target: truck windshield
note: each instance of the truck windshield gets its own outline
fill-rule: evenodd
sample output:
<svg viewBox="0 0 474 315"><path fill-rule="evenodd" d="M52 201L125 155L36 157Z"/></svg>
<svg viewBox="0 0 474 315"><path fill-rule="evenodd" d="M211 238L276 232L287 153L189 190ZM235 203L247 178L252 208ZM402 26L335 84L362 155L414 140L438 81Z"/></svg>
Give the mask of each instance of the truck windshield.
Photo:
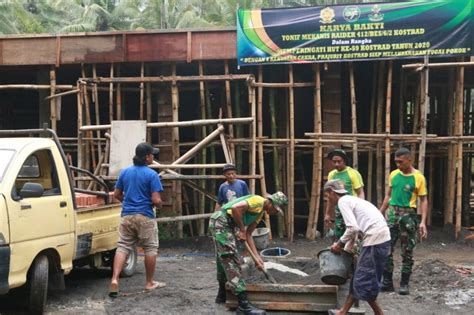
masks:
<svg viewBox="0 0 474 315"><path fill-rule="evenodd" d="M4 149L0 149L0 182L2 182L3 178L4 175L9 165L12 158L15 153L15 151L13 150Z"/></svg>

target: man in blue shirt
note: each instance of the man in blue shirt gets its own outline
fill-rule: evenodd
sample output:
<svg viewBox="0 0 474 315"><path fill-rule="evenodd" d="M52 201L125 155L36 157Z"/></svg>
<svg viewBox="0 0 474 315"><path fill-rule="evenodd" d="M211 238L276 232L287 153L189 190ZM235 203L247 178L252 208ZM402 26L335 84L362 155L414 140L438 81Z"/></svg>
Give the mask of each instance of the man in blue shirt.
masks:
<svg viewBox="0 0 474 315"><path fill-rule="evenodd" d="M223 205L240 197L245 196L250 194L247 184L244 181L237 179L237 174L235 165L231 164L226 164L223 168L223 174L226 178L226 181L222 184L220 186L218 193L218 199L215 207L215 211L220 210Z"/></svg>
<svg viewBox="0 0 474 315"><path fill-rule="evenodd" d="M133 159L133 165L122 170L115 186L114 197L122 202L121 222L119 228L119 239L114 260L113 274L109 289L109 296L114 297L118 296L119 282L119 277L129 253L134 250L136 245L140 246L144 249L145 257L146 281L145 290L152 290L165 284L153 280L159 243L157 224L155 220L155 214L153 210L153 206L159 208L162 202L160 195L163 189L159 176L156 172L146 166L153 163L154 155L158 153L158 149L153 148L149 143L139 143L135 150L135 155Z"/></svg>

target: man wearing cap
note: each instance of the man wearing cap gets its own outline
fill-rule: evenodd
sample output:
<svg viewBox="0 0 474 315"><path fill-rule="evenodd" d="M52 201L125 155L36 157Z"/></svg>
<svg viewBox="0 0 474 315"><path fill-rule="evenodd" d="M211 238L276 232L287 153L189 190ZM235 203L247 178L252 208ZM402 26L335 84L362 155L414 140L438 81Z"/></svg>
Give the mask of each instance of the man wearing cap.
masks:
<svg viewBox="0 0 474 315"><path fill-rule="evenodd" d="M281 192L277 192L265 198L257 195L248 195L233 200L223 205L221 209L213 214L210 219L209 228L215 244L216 254L217 279L219 283L219 290L216 300L221 299L225 300L225 285L227 281L238 300L237 314L265 314L265 311L259 309L250 304L247 298L245 282L241 275L240 268L242 259L237 250L237 238L242 241L246 241L252 251L259 260L256 263L256 267L262 271L264 264L256 248L252 237L252 233L255 229L257 225L262 219L265 211L271 215L279 213L283 216L282 206L288 204L287 197ZM238 229L238 234L236 238L235 229Z"/></svg>
<svg viewBox="0 0 474 315"><path fill-rule="evenodd" d="M376 300L377 296L380 291L382 275L386 261L390 252L390 232L384 217L376 207L367 201L350 195L344 187L342 181L337 180L329 180L324 187L325 194L328 200L338 205L346 227L344 234L331 247L331 251L339 253L345 248L346 244L357 237L360 232L363 236L363 240L362 249L351 281L349 295L342 309L334 312L337 314L347 314L356 299L367 301L371 307L375 314L384 314Z"/></svg>
<svg viewBox="0 0 474 315"><path fill-rule="evenodd" d="M395 152L395 162L398 168L390 173L389 180L389 186L387 192L380 210L384 215L388 208L387 219L391 234L392 242L392 246L391 250L384 273L383 285L382 290L389 292L394 291L393 280L392 276L394 267L393 260L393 251L398 239L400 239L402 260L401 275L399 294L404 295L409 295L409 280L414 262L413 257L413 252L416 245L417 231L422 239L427 237L427 232L426 223L428 208L428 200L427 195L426 180L422 173L413 167L411 153L407 148L401 148ZM421 214L421 221L419 225L417 210L417 199L419 199L419 203Z"/></svg>
<svg viewBox="0 0 474 315"><path fill-rule="evenodd" d="M334 168L328 175L328 180L337 179L341 180L346 190L353 196L365 199L364 186L361 174L356 170L348 166L347 167L348 158L346 152L341 149L335 149L328 154L327 159L331 161ZM340 212L336 204L334 204L328 200L326 207L325 217L324 220L326 225L330 224L334 217L335 223L334 234L337 239L344 234L345 226Z"/></svg>
<svg viewBox="0 0 474 315"><path fill-rule="evenodd" d="M119 286L119 277L129 253L134 249L136 245L140 246L144 249L145 259L146 279L145 290L152 290L165 284L153 280L159 243L157 224L155 220L155 215L153 207L160 207L162 202L160 195L163 189L159 176L156 172L146 166L153 163L154 155L158 153L158 149L154 148L149 144L144 142L137 145L133 159L133 165L126 168L121 171L115 187L114 197L122 202L121 222L119 228L119 239L113 265L113 274L109 289L109 296L114 297L118 296Z"/></svg>
<svg viewBox="0 0 474 315"><path fill-rule="evenodd" d="M250 194L247 184L243 181L237 178L237 174L235 165L231 164L226 164L223 168L223 174L226 178L226 181L220 185L217 197L219 197L215 206L215 211L220 210L222 206L228 202L240 197L245 196Z"/></svg>

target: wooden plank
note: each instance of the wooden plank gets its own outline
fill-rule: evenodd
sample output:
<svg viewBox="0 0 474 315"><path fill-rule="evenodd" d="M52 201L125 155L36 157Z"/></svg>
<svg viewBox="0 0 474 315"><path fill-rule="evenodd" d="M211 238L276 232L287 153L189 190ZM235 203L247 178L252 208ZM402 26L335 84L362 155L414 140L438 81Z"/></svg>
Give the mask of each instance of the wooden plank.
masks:
<svg viewBox="0 0 474 315"><path fill-rule="evenodd" d="M88 36L86 37L62 37L61 60L62 64L69 63L69 64L86 63L103 63L120 62L124 61L124 53L123 40L122 36Z"/></svg>
<svg viewBox="0 0 474 315"><path fill-rule="evenodd" d="M50 38L16 38L2 39L1 43L1 65L54 65L56 62L56 40L55 36Z"/></svg>

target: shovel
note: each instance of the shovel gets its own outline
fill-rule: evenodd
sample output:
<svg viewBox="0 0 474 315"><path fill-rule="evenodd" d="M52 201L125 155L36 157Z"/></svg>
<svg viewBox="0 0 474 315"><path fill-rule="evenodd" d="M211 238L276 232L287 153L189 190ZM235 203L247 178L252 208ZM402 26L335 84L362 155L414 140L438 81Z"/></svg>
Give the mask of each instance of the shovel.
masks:
<svg viewBox="0 0 474 315"><path fill-rule="evenodd" d="M272 283L275 284L277 284L277 282L274 278L274 277L270 275L264 267L262 271L267 279ZM246 240L245 243L247 250L250 254L255 263L257 264L257 259L254 254L247 242Z"/></svg>

